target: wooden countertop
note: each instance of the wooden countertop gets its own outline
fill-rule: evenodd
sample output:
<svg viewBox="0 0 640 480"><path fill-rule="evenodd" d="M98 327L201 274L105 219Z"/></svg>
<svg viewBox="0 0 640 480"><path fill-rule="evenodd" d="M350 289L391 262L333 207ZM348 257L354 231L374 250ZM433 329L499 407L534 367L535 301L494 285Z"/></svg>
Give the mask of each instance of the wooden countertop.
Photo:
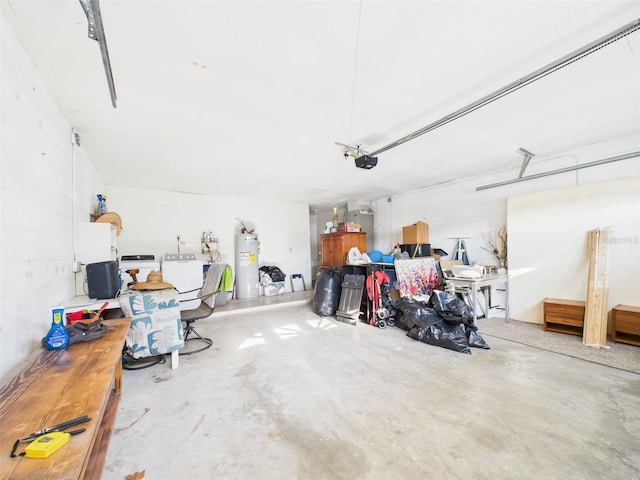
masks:
<svg viewBox="0 0 640 480"><path fill-rule="evenodd" d="M113 418L108 422L108 433L105 437L105 413L114 416L118 400L122 367L122 350L131 319L104 320L107 330L103 337L89 342L80 342L69 346L66 350L48 351L43 348L37 351L23 363L24 367L0 388L0 479L72 479L83 478L90 469L95 476L95 466L88 467L90 463L98 462L101 473L105 458L97 458L96 451L100 449L102 442L109 440ZM92 421L68 429L86 428L85 432L72 436L69 442L47 458L37 459L22 457L10 458L10 452L15 441L43 428L75 418L87 414ZM21 444L18 451L22 452L27 444ZM106 450L103 443L102 448L106 456Z"/></svg>

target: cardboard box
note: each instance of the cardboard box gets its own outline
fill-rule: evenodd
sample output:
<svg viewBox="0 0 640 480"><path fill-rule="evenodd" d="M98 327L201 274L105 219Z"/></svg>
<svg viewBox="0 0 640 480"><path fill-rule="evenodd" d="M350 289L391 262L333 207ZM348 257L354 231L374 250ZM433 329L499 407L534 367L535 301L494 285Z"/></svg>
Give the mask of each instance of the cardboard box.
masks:
<svg viewBox="0 0 640 480"><path fill-rule="evenodd" d="M283 295L285 291L284 282L274 282L267 285L262 286L264 296L270 296Z"/></svg>
<svg viewBox="0 0 640 480"><path fill-rule="evenodd" d="M343 223L338 226L338 231L341 232L360 232L361 230L361 225L354 223Z"/></svg>
<svg viewBox="0 0 640 480"><path fill-rule="evenodd" d="M428 224L420 221L412 225L407 226L403 227L403 244L425 244L429 243L429 229Z"/></svg>

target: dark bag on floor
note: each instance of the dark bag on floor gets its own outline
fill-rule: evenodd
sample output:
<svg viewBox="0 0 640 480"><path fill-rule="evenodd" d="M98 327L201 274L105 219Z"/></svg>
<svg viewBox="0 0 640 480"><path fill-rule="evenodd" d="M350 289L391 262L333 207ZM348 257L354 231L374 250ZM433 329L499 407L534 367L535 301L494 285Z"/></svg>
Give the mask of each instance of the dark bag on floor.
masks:
<svg viewBox="0 0 640 480"><path fill-rule="evenodd" d="M408 336L415 339L428 344L437 346L463 353L471 354L471 352L465 330L464 324L453 324L442 321L423 328L415 326L407 333Z"/></svg>
<svg viewBox="0 0 640 480"><path fill-rule="evenodd" d="M415 326L422 328L438 322L441 320L434 309L426 305L425 303L410 299L402 299L398 300L392 300L391 304L400 315L396 315L395 325L405 330L410 330Z"/></svg>
<svg viewBox="0 0 640 480"><path fill-rule="evenodd" d="M322 316L328 316L335 315L339 304L341 293L341 274L340 270L330 269L328 270L322 270L316 282L313 301L313 309L316 314Z"/></svg>
<svg viewBox="0 0 640 480"><path fill-rule="evenodd" d="M263 266L258 269L266 274L270 277L272 282L281 282L285 280L286 275L276 266Z"/></svg>
<svg viewBox="0 0 640 480"><path fill-rule="evenodd" d="M428 303L438 314L441 317L449 323L463 323L469 325L473 324L473 310L464 301L456 296L446 292L435 289L429 299Z"/></svg>
<svg viewBox="0 0 640 480"><path fill-rule="evenodd" d="M465 325L466 333L468 341L470 347L474 347L486 349L490 349L489 345L485 341L478 331L476 326Z"/></svg>

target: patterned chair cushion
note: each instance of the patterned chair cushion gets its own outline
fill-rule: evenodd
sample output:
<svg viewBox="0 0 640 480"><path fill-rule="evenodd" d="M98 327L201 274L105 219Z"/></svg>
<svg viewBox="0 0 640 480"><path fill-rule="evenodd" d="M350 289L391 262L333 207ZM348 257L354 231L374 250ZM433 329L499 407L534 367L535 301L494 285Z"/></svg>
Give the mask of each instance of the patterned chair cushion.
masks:
<svg viewBox="0 0 640 480"><path fill-rule="evenodd" d="M133 358L140 358L168 353L178 350L184 346L183 331L180 316L180 309L177 290L172 289L165 289L152 291L127 291L120 296L121 309L126 316L132 319L126 338L125 344Z"/></svg>

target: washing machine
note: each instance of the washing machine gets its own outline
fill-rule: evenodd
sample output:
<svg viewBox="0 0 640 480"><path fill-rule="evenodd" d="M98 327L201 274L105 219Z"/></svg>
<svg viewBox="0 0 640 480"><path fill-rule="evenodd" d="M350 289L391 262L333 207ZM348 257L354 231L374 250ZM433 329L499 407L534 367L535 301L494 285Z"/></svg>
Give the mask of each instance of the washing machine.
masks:
<svg viewBox="0 0 640 480"><path fill-rule="evenodd" d="M192 253L166 253L163 258L161 268L163 280L173 285L179 293L180 307L181 310L189 310L199 307L200 301L194 301L184 302L187 300L196 298L203 283L203 262L197 259L196 254Z"/></svg>
<svg viewBox="0 0 640 480"><path fill-rule="evenodd" d="M140 271L136 275L137 282L142 282L146 281L148 274L153 270L160 271L160 262L156 260L155 255L151 254L142 254L140 255L121 255L119 264L120 278L123 286L122 290L126 290L128 283L133 281L133 276L126 271L133 269L137 269Z"/></svg>

